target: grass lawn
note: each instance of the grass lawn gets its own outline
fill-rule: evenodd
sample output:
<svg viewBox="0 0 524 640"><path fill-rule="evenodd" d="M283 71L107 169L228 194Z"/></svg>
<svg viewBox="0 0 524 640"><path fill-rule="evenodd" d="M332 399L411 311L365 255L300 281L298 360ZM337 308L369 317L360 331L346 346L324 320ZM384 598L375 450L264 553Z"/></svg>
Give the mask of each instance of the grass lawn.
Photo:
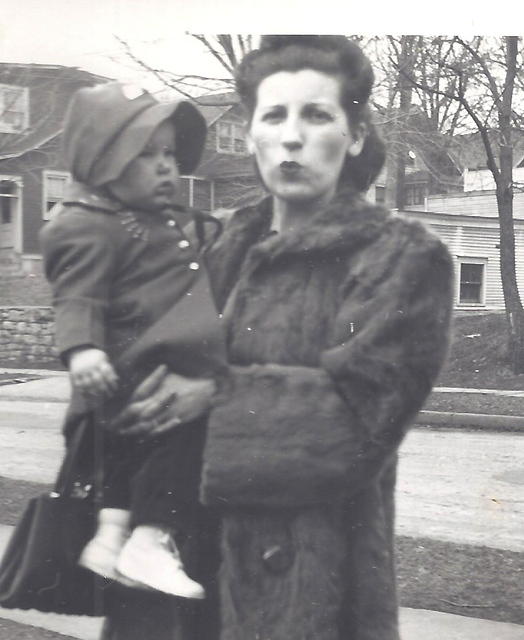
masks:
<svg viewBox="0 0 524 640"><path fill-rule="evenodd" d="M524 390L524 374L518 375L513 374L509 366L509 360L507 350L507 334L505 313L487 313L477 314L460 315L455 318L452 333L451 343L447 362L442 371L437 382L437 386L478 388L489 389L501 389Z"/></svg>
<svg viewBox="0 0 524 640"><path fill-rule="evenodd" d="M51 292L48 284L44 277L41 273L17 275L9 274L0 276L0 301L2 306L49 306L51 303Z"/></svg>
<svg viewBox="0 0 524 640"><path fill-rule="evenodd" d="M524 574L524 554L515 552L421 538L397 537L397 570L400 602L402 606L446 612L466 616L524 625L524 600L523 596Z"/></svg>
<svg viewBox="0 0 524 640"><path fill-rule="evenodd" d="M32 626L22 624L6 619L0 619L0 640L76 640L70 636L66 636L62 634Z"/></svg>

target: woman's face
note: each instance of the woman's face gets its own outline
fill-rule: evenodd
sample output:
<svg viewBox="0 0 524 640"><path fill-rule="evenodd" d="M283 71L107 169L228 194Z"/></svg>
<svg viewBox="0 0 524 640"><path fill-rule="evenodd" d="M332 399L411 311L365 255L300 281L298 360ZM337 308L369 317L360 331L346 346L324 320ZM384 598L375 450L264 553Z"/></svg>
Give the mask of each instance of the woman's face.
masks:
<svg viewBox="0 0 524 640"><path fill-rule="evenodd" d="M266 187L275 197L288 203L329 202L335 193L339 176L347 154L355 156L361 152L365 136L365 127L350 128L346 114L340 102L340 86L338 78L310 69L295 72L281 71L267 77L261 82L258 88L256 105L248 133L248 147L255 156L262 179Z"/></svg>

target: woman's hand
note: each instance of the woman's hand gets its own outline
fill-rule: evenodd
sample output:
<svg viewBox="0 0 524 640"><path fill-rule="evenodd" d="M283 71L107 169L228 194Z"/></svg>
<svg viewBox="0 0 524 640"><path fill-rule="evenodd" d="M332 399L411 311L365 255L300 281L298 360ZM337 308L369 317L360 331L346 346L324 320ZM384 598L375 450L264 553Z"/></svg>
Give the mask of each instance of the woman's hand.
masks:
<svg viewBox="0 0 524 640"><path fill-rule="evenodd" d="M113 421L112 429L121 435L128 435L153 437L197 418L206 413L209 409L216 390L215 382L211 379L189 378L169 372L166 366L161 365L135 390L128 405L118 417Z"/></svg>

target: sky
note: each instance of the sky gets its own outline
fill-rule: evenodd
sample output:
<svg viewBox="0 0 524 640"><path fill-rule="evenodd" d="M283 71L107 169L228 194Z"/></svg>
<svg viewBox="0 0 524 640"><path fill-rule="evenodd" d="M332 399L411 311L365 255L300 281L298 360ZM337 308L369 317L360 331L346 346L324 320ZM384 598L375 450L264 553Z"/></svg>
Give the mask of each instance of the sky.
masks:
<svg viewBox="0 0 524 640"><path fill-rule="evenodd" d="M440 0L430 3L419 0L376 1L365 3L359 0L261 0L0 0L0 62L31 62L77 66L88 71L120 80L147 84L147 78L129 61L115 36L127 42L135 53L153 67L166 68L177 73L223 76L223 69L188 32L213 34L218 33L374 33L479 34L514 33L515 27L524 33L524 9L514 9L521 4L512 0L483 1L479 0Z"/></svg>

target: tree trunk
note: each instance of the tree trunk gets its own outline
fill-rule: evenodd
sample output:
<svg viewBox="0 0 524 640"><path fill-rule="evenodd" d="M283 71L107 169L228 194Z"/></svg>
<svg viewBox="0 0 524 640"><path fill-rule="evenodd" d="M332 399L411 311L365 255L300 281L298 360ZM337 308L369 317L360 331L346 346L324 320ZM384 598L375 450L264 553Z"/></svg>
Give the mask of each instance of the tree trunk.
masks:
<svg viewBox="0 0 524 640"><path fill-rule="evenodd" d="M509 338L508 343L511 362L514 373L524 373L524 311L518 288L515 260L515 241L513 211L513 156L511 120L512 116L512 100L515 81L518 38L511 36L505 37L506 45L506 75L504 89L498 109L499 130L500 140L499 148L500 170L496 177L496 194L498 207L500 236L500 260L501 276L508 326Z"/></svg>
<svg viewBox="0 0 524 640"><path fill-rule="evenodd" d="M515 260L515 243L513 219L513 194L510 188L503 189L497 188L497 198L499 218L500 238L500 261L501 277L506 313L508 321L509 340L508 345L512 368L515 373L524 373L524 312L517 284Z"/></svg>
<svg viewBox="0 0 524 640"><path fill-rule="evenodd" d="M413 74L414 60L414 48L415 36L401 36L401 47L399 63L399 70L398 81L400 98L399 101L399 120L398 139L400 150L396 165L396 192L395 196L396 206L399 210L403 209L406 203L405 183L407 154L409 149L406 148L404 142L409 124L409 119L412 100L412 94L413 88L408 78Z"/></svg>

